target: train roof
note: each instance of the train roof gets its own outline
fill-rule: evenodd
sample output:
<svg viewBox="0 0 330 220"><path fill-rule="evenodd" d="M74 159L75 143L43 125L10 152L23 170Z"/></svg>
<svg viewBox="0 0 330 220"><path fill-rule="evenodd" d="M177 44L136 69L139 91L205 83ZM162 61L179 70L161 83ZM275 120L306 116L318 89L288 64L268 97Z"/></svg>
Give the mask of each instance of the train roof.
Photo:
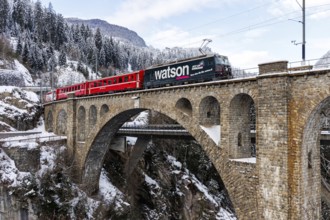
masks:
<svg viewBox="0 0 330 220"><path fill-rule="evenodd" d="M167 63L155 65L149 66L151 67L146 68L146 70L160 67L165 66L171 65L174 64L183 63L189 61L199 60L201 59L208 58L216 56L219 56L226 57L226 56L215 54L205 54L207 55L202 55L189 58L183 59L178 60L169 62Z"/></svg>

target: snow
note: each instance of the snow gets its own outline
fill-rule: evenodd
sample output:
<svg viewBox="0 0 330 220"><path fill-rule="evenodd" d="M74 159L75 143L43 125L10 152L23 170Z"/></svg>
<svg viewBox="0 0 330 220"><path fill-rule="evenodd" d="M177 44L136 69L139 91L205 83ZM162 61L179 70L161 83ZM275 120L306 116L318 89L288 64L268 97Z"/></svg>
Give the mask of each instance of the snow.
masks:
<svg viewBox="0 0 330 220"><path fill-rule="evenodd" d="M256 157L252 157L250 158L244 158L234 159L230 159L230 161L242 162L247 163L256 163Z"/></svg>
<svg viewBox="0 0 330 220"><path fill-rule="evenodd" d="M17 71L22 74L24 80L25 86L32 86L34 85L33 82L32 78L29 72L19 61L15 60L14 61L15 64L13 69Z"/></svg>
<svg viewBox="0 0 330 220"><path fill-rule="evenodd" d="M117 210L122 208L122 206L123 204L127 206L129 206L129 204L123 201L124 196L122 192L115 187L110 181L107 176L107 173L103 168L100 175L99 184L99 194L104 202L105 202L110 205L110 204L115 203L115 207Z"/></svg>
<svg viewBox="0 0 330 220"><path fill-rule="evenodd" d="M142 112L135 117L133 121L127 122L123 124L123 127L127 127L140 126L144 126L148 124L148 111L144 111Z"/></svg>
<svg viewBox="0 0 330 220"><path fill-rule="evenodd" d="M26 86L32 86L34 85L33 80L29 72L20 62L16 60L12 61L1 60L1 65L6 66L3 68L11 68L9 69L0 69L0 74L1 84L4 85Z"/></svg>
<svg viewBox="0 0 330 220"><path fill-rule="evenodd" d="M191 183L195 185L202 194L203 192L204 198L205 198L209 201L214 204L214 206L219 208L219 210L216 216L216 220L237 220L235 216L231 213L225 209L221 207L223 197L221 196L216 196L210 193L207 187L196 178L196 176L190 173L189 170L185 169L182 172L182 164L174 157L170 155L167 155L167 160L173 167L179 169L177 170L173 170L172 173L179 175L181 175L181 180L182 180L187 183L185 184ZM184 196L184 193L182 192L177 188L176 189L176 193L181 196Z"/></svg>
<svg viewBox="0 0 330 220"><path fill-rule="evenodd" d="M179 169L183 168L182 167L182 163L176 160L176 158L170 155L168 155L167 158L168 161L175 167Z"/></svg>
<svg viewBox="0 0 330 220"><path fill-rule="evenodd" d="M36 142L43 142L51 140L57 140L66 139L66 136L58 136L51 132L47 132L45 129L44 123L43 119L40 119L36 128L24 132L23 131L21 136L19 135L12 137L5 138L1 139L0 138L1 142L6 142L1 146L9 148L11 147L22 148L30 149L29 150L37 148L40 145ZM33 132L39 132L36 134L24 135L27 133L35 133Z"/></svg>
<svg viewBox="0 0 330 220"><path fill-rule="evenodd" d="M59 67L57 68L57 72L55 73L58 77L57 84L57 86L63 86L75 84L83 82L87 81L86 80L82 73L78 72L75 70L77 66L78 62L74 61L68 61L68 65L65 67ZM74 67L74 69L71 68Z"/></svg>
<svg viewBox="0 0 330 220"><path fill-rule="evenodd" d="M124 123L123 126L124 127L143 126L144 126L148 124L148 111L143 111L135 117L133 121L127 122ZM137 141L137 137L132 137L128 136L127 135L126 140L129 145L135 145L136 141Z"/></svg>
<svg viewBox="0 0 330 220"><path fill-rule="evenodd" d="M19 88L12 86L0 86L0 97L5 97L0 100L0 115L4 116L13 120L16 120L18 116L19 117L23 116L25 114L31 114L31 112L29 112L33 106L37 104L39 101L38 97L35 93L27 91L22 90ZM17 103L19 103L21 107L19 108L11 104L16 101L14 100L17 99ZM30 109L29 111L27 110Z"/></svg>
<svg viewBox="0 0 330 220"><path fill-rule="evenodd" d="M1 148L0 150L0 183L3 184L13 185L17 185L18 174L19 176L20 174L20 173L16 167L14 161L8 157L8 156Z"/></svg>
<svg viewBox="0 0 330 220"><path fill-rule="evenodd" d="M208 127L207 127L200 125L200 126L208 135L214 142L217 146L220 146L221 134L221 126L219 125L215 125Z"/></svg>
<svg viewBox="0 0 330 220"><path fill-rule="evenodd" d="M146 174L144 172L145 179L145 183L146 181L147 185L152 186L153 189L158 189L160 188L157 182Z"/></svg>
<svg viewBox="0 0 330 220"><path fill-rule="evenodd" d="M9 93L16 98L19 98L27 100L35 103L39 102L39 99L37 94L33 92L29 91L23 90L15 86L0 86L0 93Z"/></svg>

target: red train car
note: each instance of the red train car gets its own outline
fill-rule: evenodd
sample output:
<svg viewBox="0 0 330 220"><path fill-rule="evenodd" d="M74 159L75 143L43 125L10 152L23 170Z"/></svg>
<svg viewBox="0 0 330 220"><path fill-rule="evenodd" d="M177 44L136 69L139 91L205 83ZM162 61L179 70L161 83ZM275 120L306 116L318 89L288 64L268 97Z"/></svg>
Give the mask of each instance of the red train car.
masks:
<svg viewBox="0 0 330 220"><path fill-rule="evenodd" d="M72 95L77 97L81 96L88 95L87 92L88 87L88 82L83 82L85 83L81 83L68 86L64 87L63 87L56 89L56 100L67 99L70 94L74 94Z"/></svg>
<svg viewBox="0 0 330 220"><path fill-rule="evenodd" d="M130 90L141 89L143 88L144 74L144 70L140 70L135 72L103 78L82 83L72 85L63 87L56 89L56 95L55 93L56 100L67 99L71 93L75 97L79 97L83 96L94 95L109 93L120 91L125 91Z"/></svg>
<svg viewBox="0 0 330 220"><path fill-rule="evenodd" d="M141 71L138 71L126 74L113 76L99 79L91 81L88 82L88 95L93 95L105 93L109 93L118 91L122 91L138 89L142 89L143 87L144 74L144 70L139 70Z"/></svg>

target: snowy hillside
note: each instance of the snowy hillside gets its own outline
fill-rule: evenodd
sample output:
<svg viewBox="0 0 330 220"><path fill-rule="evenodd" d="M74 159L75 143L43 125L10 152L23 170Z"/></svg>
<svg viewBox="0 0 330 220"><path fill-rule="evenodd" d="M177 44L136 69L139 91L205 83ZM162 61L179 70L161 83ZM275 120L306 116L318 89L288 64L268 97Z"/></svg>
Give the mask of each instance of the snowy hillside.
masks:
<svg viewBox="0 0 330 220"><path fill-rule="evenodd" d="M316 69L323 68L329 68L330 66L330 51L329 51L319 59L314 66L314 68L318 68Z"/></svg>
<svg viewBox="0 0 330 220"><path fill-rule="evenodd" d="M0 119L1 117L0 126L0 132L7 131L26 130L34 128L36 125L42 112L40 111L39 98L35 93L27 91L21 90L20 88L11 86L0 86Z"/></svg>
<svg viewBox="0 0 330 220"><path fill-rule="evenodd" d="M129 42L134 45L140 47L146 47L146 45L143 39L135 32L124 27L118 26L119 25L110 24L103 20L98 19L94 19L86 20L75 18L66 18L65 20L70 24L74 25L79 24L79 25L83 24L87 25L93 29L94 30L98 29L99 27L103 34L119 39L119 40Z"/></svg>
<svg viewBox="0 0 330 220"><path fill-rule="evenodd" d="M21 86L19 87L26 86L33 86L34 84L31 76L29 72L21 63L16 60L12 61L0 60L0 85L4 85Z"/></svg>

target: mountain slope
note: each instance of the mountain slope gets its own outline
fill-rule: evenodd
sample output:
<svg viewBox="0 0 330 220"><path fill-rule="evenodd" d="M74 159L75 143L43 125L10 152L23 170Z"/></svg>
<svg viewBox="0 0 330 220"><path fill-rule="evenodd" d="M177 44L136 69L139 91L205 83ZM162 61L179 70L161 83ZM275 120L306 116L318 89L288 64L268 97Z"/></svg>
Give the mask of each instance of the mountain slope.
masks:
<svg viewBox="0 0 330 220"><path fill-rule="evenodd" d="M85 20L77 18L66 18L65 20L70 24L77 25L75 24L82 25L80 24L88 25L90 28L95 29L100 28L101 32L106 35L121 39L122 40L131 42L133 45L141 47L146 47L145 41L135 32L130 30L127 28L121 26L110 24L104 20L96 19Z"/></svg>

